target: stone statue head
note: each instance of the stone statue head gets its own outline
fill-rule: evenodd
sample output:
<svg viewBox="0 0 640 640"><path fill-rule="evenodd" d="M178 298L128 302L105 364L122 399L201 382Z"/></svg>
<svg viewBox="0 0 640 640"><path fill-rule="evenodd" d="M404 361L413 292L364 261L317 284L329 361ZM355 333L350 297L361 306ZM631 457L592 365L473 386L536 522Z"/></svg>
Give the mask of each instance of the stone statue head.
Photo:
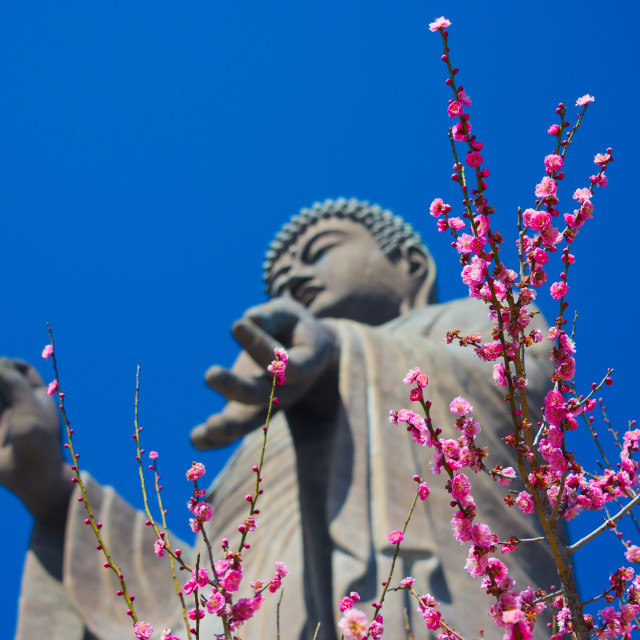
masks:
<svg viewBox="0 0 640 640"><path fill-rule="evenodd" d="M372 325L379 325L407 312L435 301L435 264L419 235L410 225L389 211L363 201L339 199L314 204L310 209L303 209L280 230L270 245L264 265L264 278L267 292L272 298L290 294L318 317L346 318Z"/></svg>

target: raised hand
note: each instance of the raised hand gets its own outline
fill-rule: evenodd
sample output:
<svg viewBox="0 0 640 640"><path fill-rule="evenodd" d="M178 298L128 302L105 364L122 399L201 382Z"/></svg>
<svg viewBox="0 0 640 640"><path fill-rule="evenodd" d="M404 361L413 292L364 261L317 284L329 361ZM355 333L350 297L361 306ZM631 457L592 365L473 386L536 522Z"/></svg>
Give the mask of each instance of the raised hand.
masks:
<svg viewBox="0 0 640 640"><path fill-rule="evenodd" d="M223 411L210 417L206 423L195 428L192 433L193 443L200 448L222 446L263 425L267 411L272 379L266 368L274 358L274 349L281 346L288 350L289 357L285 385L277 389L279 408L285 411L303 406L321 414L333 412L337 395L337 373L339 346L336 334L331 325L316 318L300 304L291 298L282 297L248 310L242 319L234 323L233 334L244 350L231 370L218 366L210 367L205 377L208 385L226 396L228 403Z"/></svg>
<svg viewBox="0 0 640 640"><path fill-rule="evenodd" d="M47 395L45 385L36 370L24 361L0 357L0 483L20 497L37 521L48 526L64 526L68 503L72 488L70 481L71 471L63 459L60 444L60 429L57 408L52 398Z"/></svg>

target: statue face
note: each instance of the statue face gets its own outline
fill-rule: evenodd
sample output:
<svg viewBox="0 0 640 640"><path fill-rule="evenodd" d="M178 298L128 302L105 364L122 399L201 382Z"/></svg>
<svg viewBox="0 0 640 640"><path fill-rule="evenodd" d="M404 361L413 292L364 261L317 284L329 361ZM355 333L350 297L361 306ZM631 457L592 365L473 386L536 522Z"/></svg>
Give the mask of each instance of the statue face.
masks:
<svg viewBox="0 0 640 640"><path fill-rule="evenodd" d="M395 264L383 253L367 229L361 224L348 219L331 218L320 221L308 228L288 251L275 261L272 270L271 289L272 297L289 295L304 305L317 317L326 317L352 319L371 325L379 325L400 315L401 304L408 297L411 286L408 265L402 258Z"/></svg>

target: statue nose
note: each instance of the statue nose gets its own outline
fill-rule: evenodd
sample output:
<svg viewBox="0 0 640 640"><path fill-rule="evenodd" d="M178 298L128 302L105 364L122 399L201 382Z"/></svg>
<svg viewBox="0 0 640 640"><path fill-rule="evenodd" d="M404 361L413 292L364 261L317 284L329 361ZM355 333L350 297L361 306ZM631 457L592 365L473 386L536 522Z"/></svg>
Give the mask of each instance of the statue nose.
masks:
<svg viewBox="0 0 640 640"><path fill-rule="evenodd" d="M288 281L288 288L293 298L297 300L300 300L306 284L312 280L312 275L305 275L298 272L294 272L290 277Z"/></svg>

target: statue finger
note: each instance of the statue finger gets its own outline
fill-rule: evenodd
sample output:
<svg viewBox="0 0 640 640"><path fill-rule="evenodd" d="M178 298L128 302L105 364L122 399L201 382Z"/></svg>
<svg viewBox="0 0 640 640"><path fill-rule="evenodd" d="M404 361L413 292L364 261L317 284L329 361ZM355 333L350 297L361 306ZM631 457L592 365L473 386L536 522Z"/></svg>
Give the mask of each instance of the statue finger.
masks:
<svg viewBox="0 0 640 640"><path fill-rule="evenodd" d="M215 365L206 372L205 377L208 386L225 396L227 399L249 405L263 405L267 404L271 388L271 382L263 378L252 376L241 376L218 365Z"/></svg>
<svg viewBox="0 0 640 640"><path fill-rule="evenodd" d="M264 370L274 360L274 350L277 348L284 348L282 344L262 328L250 320L242 319L234 323L232 331L235 338L238 342L258 365Z"/></svg>
<svg viewBox="0 0 640 640"><path fill-rule="evenodd" d="M202 450L207 449L223 447L259 428L263 425L266 419L266 410L258 411L251 407L230 402L221 413L210 416L204 424L198 425L191 431L191 440L195 447Z"/></svg>
<svg viewBox="0 0 640 640"><path fill-rule="evenodd" d="M298 302L288 297L282 297L252 308L245 313L244 319L248 320L260 327L268 334L272 336L285 336L290 335L294 328L307 311Z"/></svg>

